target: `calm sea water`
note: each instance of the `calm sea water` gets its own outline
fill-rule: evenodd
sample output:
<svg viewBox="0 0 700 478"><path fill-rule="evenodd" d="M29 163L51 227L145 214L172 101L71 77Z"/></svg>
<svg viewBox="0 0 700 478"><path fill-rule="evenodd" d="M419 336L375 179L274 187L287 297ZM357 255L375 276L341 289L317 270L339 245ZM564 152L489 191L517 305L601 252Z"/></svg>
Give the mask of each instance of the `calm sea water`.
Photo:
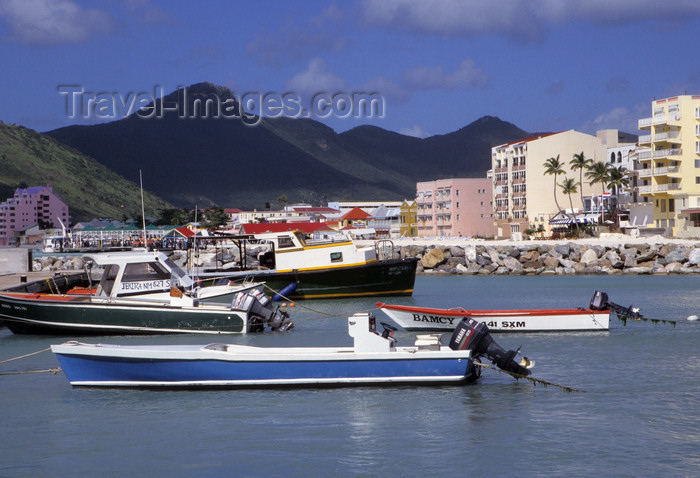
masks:
<svg viewBox="0 0 700 478"><path fill-rule="evenodd" d="M532 376L584 390L586 393L566 393L555 387L541 387L487 369L478 383L466 386L267 390L163 391L72 389L61 372L0 376L1 423L0 476L320 476L427 476L431 475L510 476L698 476L700 472L700 322L686 322L687 316L700 313L700 277L681 276L463 277L422 277L418 278L414 297L385 301L426 306L481 308L523 308L587 306L594 289L606 291L614 303L641 306L646 316L680 321L676 326L631 321L625 326L614 320L608 333L499 334L494 337L505 348L519 347L537 363ZM344 315L374 307L372 298L347 301L318 301L299 303L293 314L297 326L292 332L226 337L226 341L260 345L350 345ZM0 328L0 360L42 349L65 338L15 336ZM221 337L183 336L111 337L84 340L114 343L200 343L221 341ZM49 351L0 366L0 373L57 367L57 361ZM398 333L399 343L413 343L414 333Z"/></svg>

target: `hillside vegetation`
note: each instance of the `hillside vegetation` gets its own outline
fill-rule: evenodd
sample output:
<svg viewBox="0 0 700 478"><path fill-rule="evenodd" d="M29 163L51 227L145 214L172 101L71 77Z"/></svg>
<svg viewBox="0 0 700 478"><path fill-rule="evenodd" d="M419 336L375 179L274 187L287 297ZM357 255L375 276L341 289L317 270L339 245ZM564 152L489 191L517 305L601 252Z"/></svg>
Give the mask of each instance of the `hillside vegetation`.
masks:
<svg viewBox="0 0 700 478"><path fill-rule="evenodd" d="M319 122L309 119L265 118L255 127L246 126L239 119L202 117L202 104L195 103L196 98L213 98L224 100L233 96L229 89L207 83L190 86L185 100L180 89L163 99L168 106L178 105L181 112L187 100L187 112L197 112L198 118L180 118L177 112L167 112L160 118L142 118L137 113L120 120L98 125L65 127L46 133L57 140L73 147L127 178L137 181L139 168L149 175L148 189L178 206L219 204L226 207L259 208L285 194L291 203L302 201L319 205L331 200L396 200L415 197L415 182L450 177L483 177L490 167L492 146L524 138L530 134L495 117L484 117L453 133L422 139L403 135L372 126L362 126L340 134ZM157 110L163 105L159 103L151 106Z"/></svg>
<svg viewBox="0 0 700 478"><path fill-rule="evenodd" d="M19 185L28 186L50 185L58 196L69 206L72 222L87 220L97 217L111 217L120 221L123 217L134 218L141 215L141 197L139 185L126 179L102 164L72 148L58 142L52 138L25 127L5 124L0 124L0 202L13 195L15 190ZM146 192L144 198L146 216L158 216L159 211L173 206L161 198ZM149 179L144 173L144 183ZM138 182L138 169L135 175Z"/></svg>

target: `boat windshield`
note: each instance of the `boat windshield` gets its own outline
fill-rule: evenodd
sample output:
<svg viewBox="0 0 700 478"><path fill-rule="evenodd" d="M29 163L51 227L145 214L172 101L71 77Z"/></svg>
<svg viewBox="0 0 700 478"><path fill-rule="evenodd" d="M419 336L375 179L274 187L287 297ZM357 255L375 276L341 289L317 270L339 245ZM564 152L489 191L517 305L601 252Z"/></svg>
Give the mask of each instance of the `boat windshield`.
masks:
<svg viewBox="0 0 700 478"><path fill-rule="evenodd" d="M193 280L188 276L184 270L183 270L168 258L163 263L170 269L171 273L171 279L177 279L182 287L187 288L191 288L194 284Z"/></svg>

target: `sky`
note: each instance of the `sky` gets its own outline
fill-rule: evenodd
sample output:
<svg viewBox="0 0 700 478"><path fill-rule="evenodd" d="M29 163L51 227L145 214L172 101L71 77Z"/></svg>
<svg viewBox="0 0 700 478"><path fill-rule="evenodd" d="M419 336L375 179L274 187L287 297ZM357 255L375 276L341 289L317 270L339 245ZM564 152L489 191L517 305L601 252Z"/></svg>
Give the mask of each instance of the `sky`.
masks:
<svg viewBox="0 0 700 478"><path fill-rule="evenodd" d="M575 130L593 134L599 129L614 128L637 134L637 120L651 116L652 100L685 94L700 94L700 56L697 52L700 27L700 1L696 0L449 0L262 1L50 0L0 0L0 120L43 131L74 124L90 124L122 118L136 103L203 81L230 88L254 113L267 104L265 114L314 118L341 132L366 123L418 138L453 132L486 115L499 117L529 132ZM375 99L374 108L367 109L361 98Z"/></svg>

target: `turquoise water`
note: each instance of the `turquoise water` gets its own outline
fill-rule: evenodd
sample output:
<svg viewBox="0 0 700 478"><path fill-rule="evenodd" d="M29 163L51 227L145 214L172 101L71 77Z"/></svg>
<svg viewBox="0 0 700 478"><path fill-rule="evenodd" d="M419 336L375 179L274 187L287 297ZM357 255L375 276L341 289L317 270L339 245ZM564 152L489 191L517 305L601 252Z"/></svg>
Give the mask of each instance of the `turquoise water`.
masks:
<svg viewBox="0 0 700 478"><path fill-rule="evenodd" d="M595 288L607 292L614 303L641 306L646 316L680 321L677 326L613 320L611 332L572 334L499 334L494 337L504 348L522 347L523 353L537 362L533 376L580 389L585 393L567 393L486 370L478 383L462 387L406 387L272 390L166 391L71 389L61 372L0 376L3 440L0 449L0 476L318 476L425 476L437 474L487 476L698 476L700 458L700 323L685 321L687 316L700 313L700 276L443 277L420 276L413 297L381 301L428 306L478 308L576 307L587 305ZM373 307L373 298L348 301L309 301L297 304L292 313L297 327L290 332L228 337L227 341L259 345L350 345L345 319L322 314L346 315ZM39 350L66 338L15 336L0 328L0 360ZM181 336L91 338L84 340L114 343L200 343L221 341L221 337ZM0 373L57 367L55 356L48 352L0 365ZM412 343L415 333L398 332L399 343Z"/></svg>

